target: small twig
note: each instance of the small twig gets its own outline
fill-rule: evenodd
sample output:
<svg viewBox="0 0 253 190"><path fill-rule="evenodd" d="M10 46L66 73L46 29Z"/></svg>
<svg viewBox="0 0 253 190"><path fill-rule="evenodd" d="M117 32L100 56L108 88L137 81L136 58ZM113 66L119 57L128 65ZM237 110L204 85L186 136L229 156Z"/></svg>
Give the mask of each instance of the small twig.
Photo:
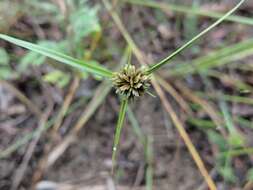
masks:
<svg viewBox="0 0 253 190"><path fill-rule="evenodd" d="M200 183L202 184L196 189L199 190L206 190L207 186L208 185L204 182ZM216 177L217 173L217 172L216 168L214 168L210 171L210 175L214 178Z"/></svg>

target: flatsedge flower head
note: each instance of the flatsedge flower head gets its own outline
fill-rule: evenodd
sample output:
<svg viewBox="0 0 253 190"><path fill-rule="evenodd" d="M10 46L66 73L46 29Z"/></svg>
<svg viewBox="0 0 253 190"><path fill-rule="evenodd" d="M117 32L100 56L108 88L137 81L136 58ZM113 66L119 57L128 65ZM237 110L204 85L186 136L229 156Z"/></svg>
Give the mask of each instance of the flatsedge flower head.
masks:
<svg viewBox="0 0 253 190"><path fill-rule="evenodd" d="M133 65L126 65L123 69L118 72L114 73L114 75L112 79L114 87L115 87L116 91L116 93L120 94L128 98L129 99L133 99L136 97L142 96L147 90L150 85L150 77L146 74L144 69L142 68L138 69Z"/></svg>

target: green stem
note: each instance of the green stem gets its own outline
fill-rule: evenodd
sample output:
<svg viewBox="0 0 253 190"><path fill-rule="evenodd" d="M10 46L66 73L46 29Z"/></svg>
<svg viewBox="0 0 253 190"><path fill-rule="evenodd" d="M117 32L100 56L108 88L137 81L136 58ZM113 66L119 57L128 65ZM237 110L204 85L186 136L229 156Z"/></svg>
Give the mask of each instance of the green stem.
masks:
<svg viewBox="0 0 253 190"><path fill-rule="evenodd" d="M120 139L121 132L123 125L124 121L127 108L128 103L128 99L123 99L123 102L122 100L121 105L118 119L117 123L116 130L114 138L114 142L112 156L112 173L113 171L113 170L116 164L116 160L117 150Z"/></svg>

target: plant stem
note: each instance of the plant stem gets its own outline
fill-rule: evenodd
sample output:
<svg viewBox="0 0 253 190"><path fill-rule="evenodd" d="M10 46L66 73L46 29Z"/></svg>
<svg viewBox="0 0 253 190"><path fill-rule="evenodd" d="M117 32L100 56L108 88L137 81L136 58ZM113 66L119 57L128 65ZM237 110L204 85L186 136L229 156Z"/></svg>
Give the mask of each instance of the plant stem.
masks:
<svg viewBox="0 0 253 190"><path fill-rule="evenodd" d="M114 138L113 150L112 155L112 172L113 174L113 170L116 164L116 158L117 150L120 139L121 132L123 125L124 121L127 108L128 103L128 99L123 99L121 103L119 115L117 123L116 130Z"/></svg>

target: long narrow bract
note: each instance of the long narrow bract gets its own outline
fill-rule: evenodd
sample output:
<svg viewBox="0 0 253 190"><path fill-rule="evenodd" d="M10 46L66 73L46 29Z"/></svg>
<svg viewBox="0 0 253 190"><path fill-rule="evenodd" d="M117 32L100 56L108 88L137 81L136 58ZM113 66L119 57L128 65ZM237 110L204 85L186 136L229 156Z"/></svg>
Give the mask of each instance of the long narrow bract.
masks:
<svg viewBox="0 0 253 190"><path fill-rule="evenodd" d="M241 0L237 5L214 23L210 26L197 35L185 44L179 48L167 57L159 62L160 63L157 63L152 66L147 70L147 74L151 74L152 73L158 69L162 66L168 63L169 59L170 60L180 53L195 42L197 40L203 36L207 33L212 29L222 22L229 16L239 8L245 0Z"/></svg>
<svg viewBox="0 0 253 190"><path fill-rule="evenodd" d="M41 54L47 57L51 58L67 65L69 65L82 71L86 71L103 77L110 78L112 77L112 71L109 70L99 65L94 61L83 61L55 51L38 45L28 42L12 37L8 36L9 35L0 34L0 39L2 39L14 44L30 50Z"/></svg>

